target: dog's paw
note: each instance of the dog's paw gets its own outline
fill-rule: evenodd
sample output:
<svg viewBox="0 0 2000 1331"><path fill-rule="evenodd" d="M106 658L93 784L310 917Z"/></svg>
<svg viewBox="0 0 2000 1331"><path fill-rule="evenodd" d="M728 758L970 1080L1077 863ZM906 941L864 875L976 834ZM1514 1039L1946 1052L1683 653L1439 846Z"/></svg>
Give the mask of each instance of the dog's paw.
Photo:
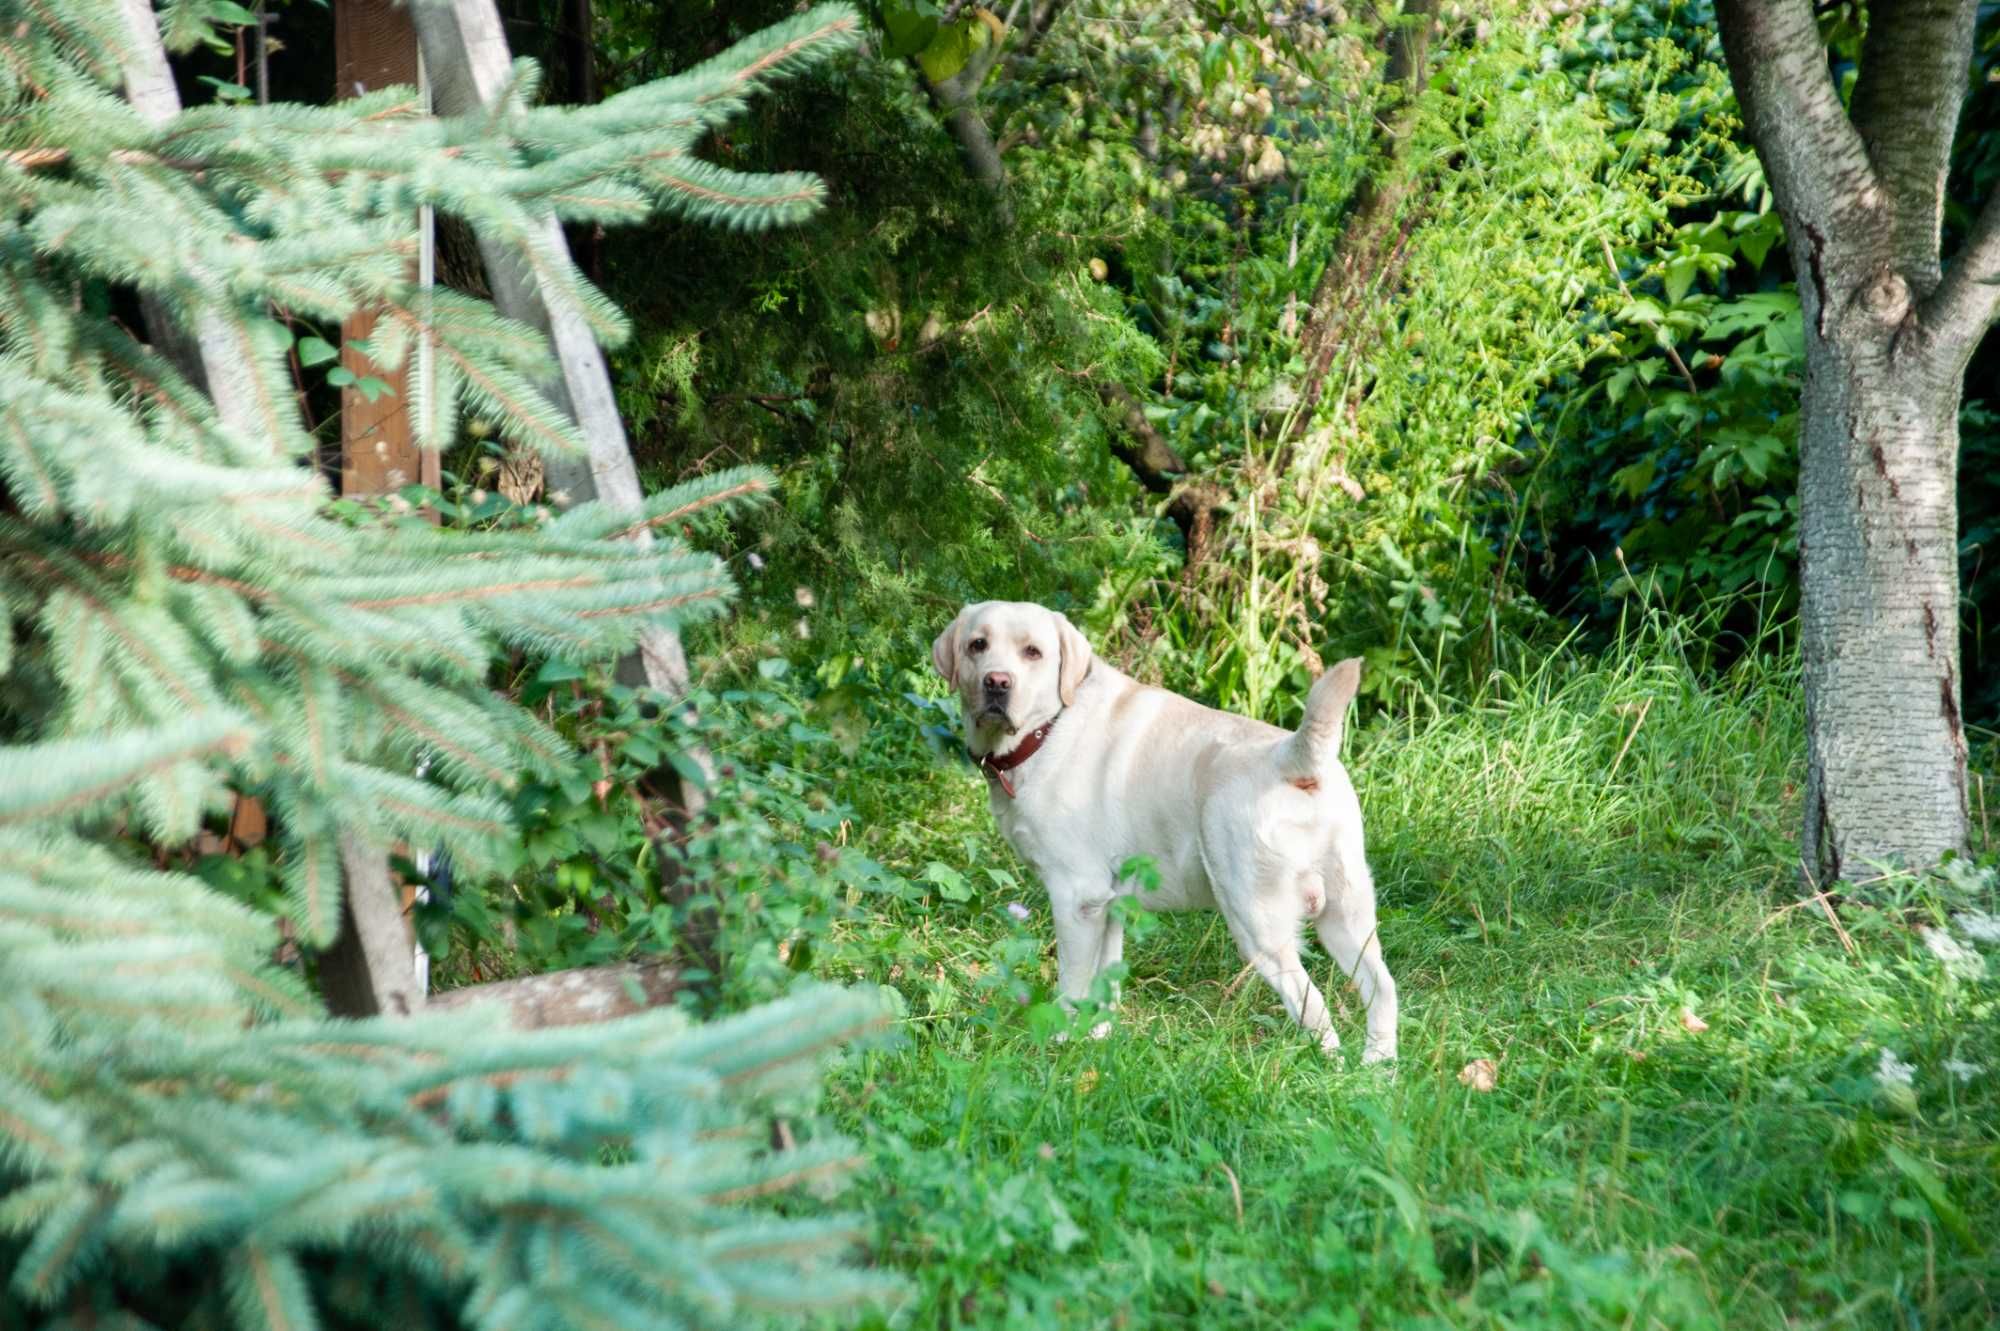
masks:
<svg viewBox="0 0 2000 1331"><path fill-rule="evenodd" d="M1371 1044L1365 1049L1361 1060L1363 1066L1378 1065L1388 1065L1392 1068L1397 1058L1397 1051L1393 1045L1384 1046Z"/></svg>
<svg viewBox="0 0 2000 1331"><path fill-rule="evenodd" d="M1336 1032L1330 1029L1322 1034L1319 1041L1319 1047L1322 1054L1331 1057L1336 1057L1341 1047L1341 1043Z"/></svg>

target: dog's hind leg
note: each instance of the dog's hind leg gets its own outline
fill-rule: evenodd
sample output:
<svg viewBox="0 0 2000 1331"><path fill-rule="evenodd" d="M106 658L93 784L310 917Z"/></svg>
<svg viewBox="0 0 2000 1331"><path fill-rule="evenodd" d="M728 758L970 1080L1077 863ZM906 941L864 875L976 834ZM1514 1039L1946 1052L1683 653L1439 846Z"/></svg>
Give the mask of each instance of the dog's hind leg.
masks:
<svg viewBox="0 0 2000 1331"><path fill-rule="evenodd" d="M1398 998L1395 982L1385 962L1378 938L1376 907L1372 879L1364 858L1358 853L1335 853L1337 874L1330 874L1327 903L1314 921L1321 942L1345 976L1352 980L1366 1009L1367 1036L1363 1058L1364 1064L1395 1059L1397 1052Z"/></svg>
<svg viewBox="0 0 2000 1331"><path fill-rule="evenodd" d="M1246 916L1226 907L1223 912L1243 958L1279 994L1290 1017L1303 1029L1319 1038L1321 1048L1330 1053L1339 1043L1325 999L1302 964L1299 951L1299 922L1295 914L1254 910Z"/></svg>

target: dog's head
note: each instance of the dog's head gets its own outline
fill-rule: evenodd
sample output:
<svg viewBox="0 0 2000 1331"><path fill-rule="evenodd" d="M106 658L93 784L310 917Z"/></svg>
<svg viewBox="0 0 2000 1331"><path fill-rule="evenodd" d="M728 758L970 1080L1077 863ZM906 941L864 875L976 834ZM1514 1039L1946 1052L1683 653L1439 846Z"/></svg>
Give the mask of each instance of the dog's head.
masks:
<svg viewBox="0 0 2000 1331"><path fill-rule="evenodd" d="M961 701L968 747L981 754L1009 749L1011 738L1041 725L1074 701L1077 688L1088 673L1094 653L1082 634L1062 615L1032 603L983 602L966 607L936 639L932 656L938 672L954 685Z"/></svg>

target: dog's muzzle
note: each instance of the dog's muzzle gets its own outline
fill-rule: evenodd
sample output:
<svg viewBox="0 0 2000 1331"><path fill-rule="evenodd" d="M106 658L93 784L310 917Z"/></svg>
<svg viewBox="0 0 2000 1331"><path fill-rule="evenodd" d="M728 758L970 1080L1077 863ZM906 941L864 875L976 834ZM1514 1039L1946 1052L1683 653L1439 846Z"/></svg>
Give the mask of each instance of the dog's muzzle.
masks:
<svg viewBox="0 0 2000 1331"><path fill-rule="evenodd" d="M1017 728L1011 718L1009 707L1010 691L987 689L984 694L982 706L976 714L975 722L982 725L997 724L1011 734Z"/></svg>

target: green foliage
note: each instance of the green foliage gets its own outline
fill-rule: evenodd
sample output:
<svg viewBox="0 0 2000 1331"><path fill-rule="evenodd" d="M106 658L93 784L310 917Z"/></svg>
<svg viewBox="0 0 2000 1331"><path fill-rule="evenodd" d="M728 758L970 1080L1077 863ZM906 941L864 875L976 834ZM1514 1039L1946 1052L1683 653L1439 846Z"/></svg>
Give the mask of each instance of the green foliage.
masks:
<svg viewBox="0 0 2000 1331"><path fill-rule="evenodd" d="M1659 194L1672 208L1669 223L1618 245L1621 291L1602 295L1588 323L1606 338L1591 364L1552 383L1541 410L1560 425L1535 450L1535 483L1522 512L1508 513L1509 538L1520 542L1525 587L1552 609L1584 613L1602 629L1618 618L1624 598L1637 595L1684 608L1746 590L1731 630L1744 634L1788 618L1797 596L1796 414L1803 361L1791 259L1758 162L1742 141L1714 30L1713 7L1704 3L1635 3L1594 21L1568 57L1602 94L1604 65L1666 39L1690 53L1691 59L1658 90L1680 107L1656 148L1659 160L1676 163L1680 182ZM1960 505L1969 709L1990 712L2000 680L1986 665L1993 621L1993 566L1985 556L2000 503L1991 482L1995 435L1981 386L1992 381L1990 345L1970 369L1961 426ZM1996 172L1993 128L2000 101L1991 73L2000 57L2000 17L1988 12L1980 21L1970 96L1953 156L1946 244L1948 254L1970 226L1968 202L1989 197ZM1840 8L1826 24L1832 60L1851 70L1860 46L1856 12ZM1613 94L1605 99L1638 133L1639 112Z"/></svg>
<svg viewBox="0 0 2000 1331"><path fill-rule="evenodd" d="M278 825L277 856L206 876L261 908L282 902L297 940L317 948L337 932L347 843L442 845L474 871L519 857L504 791L568 775L574 751L546 722L488 688L488 672L511 654L579 671L626 650L646 626L673 627L719 611L733 588L720 562L685 543L688 530L771 486L757 468L715 470L622 513L591 502L529 522L483 523L478 501L449 529L355 504L332 506L316 473L287 355L329 364L332 344L295 334L369 307L381 313L365 355L392 368L423 347L439 374L413 405L423 440L449 446L467 408L513 443L560 454L579 446L572 423L541 393L546 341L465 295L415 288L405 263L411 216L424 203L512 246L608 337L623 330L619 312L540 240L548 219L617 220L657 211L746 228L798 218L818 200L814 181L723 171L688 151L772 78L813 66L852 42L859 19L840 6L808 11L687 72L576 114L532 109L533 67L491 114L443 122L416 115L405 89L322 108L205 106L155 127L116 98L128 5L97 1L9 10L0 153L0 645L0 1324L271 1327L739 1326L880 1300L895 1284L846 1264L858 1231L849 1217L755 1212L740 1203L830 1178L850 1153L803 1118L770 1149L771 1117L808 1115L825 1051L880 1024L880 1004L863 993L821 992L698 1029L677 1012L567 1033L517 1034L493 1014L330 1024L278 950L277 920L190 877L135 869L119 843L141 842L166 863L239 794L260 796ZM131 330L132 296L201 337L214 401ZM180 10L191 31L242 16L213 3Z"/></svg>
<svg viewBox="0 0 2000 1331"><path fill-rule="evenodd" d="M1541 418L1543 391L1599 352L1603 339L1578 326L1593 299L1615 281L1603 264L1606 238L1650 235L1668 215L1658 187L1679 185L1679 164L1655 151L1682 109L1656 90L1687 65L1682 51L1659 42L1583 72L1566 66L1578 25L1506 9L1446 31L1429 84L1415 98L1409 140L1395 163L1371 164L1359 143L1325 134L1309 102L1276 98L1273 129L1299 179L1294 193L1241 191L1207 223L1226 243L1180 263L1229 335L1206 338L1203 365L1152 387L1177 444L1224 496L1198 573L1136 595L1121 587L1100 618L1105 628L1150 627L1158 671L1211 697L1282 720L1322 660L1335 652L1366 651L1372 692L1413 698L1450 678L1461 689L1514 660L1520 638L1540 634L1546 619L1509 579L1510 542L1495 538L1494 483L1563 422ZM1385 173L1380 186L1409 185L1395 245L1400 288L1356 309L1326 312L1344 332L1310 416L1304 410L1312 369L1301 360L1300 325L1323 266L1344 262L1335 220L1363 170ZM1626 87L1631 115L1589 91Z"/></svg>
<svg viewBox="0 0 2000 1331"><path fill-rule="evenodd" d="M487 978L484 967L533 972L597 963L641 952L677 958L684 1005L732 1010L787 992L802 972L844 973L846 925L880 899L910 895L913 886L845 843L854 814L835 794L845 786L840 689L823 687L810 707L785 685L782 659L768 662L758 687L694 692L665 709L646 693L565 669L543 668L522 692L576 748L580 757L550 780L524 783L513 800L520 840L517 863L497 891L467 885L434 900L421 917L420 932L443 981ZM680 835L670 835L656 783L661 771L672 770L703 793L703 815Z"/></svg>
<svg viewBox="0 0 2000 1331"><path fill-rule="evenodd" d="M1558 377L1543 400L1559 426L1540 441L1532 490L1515 522L1529 587L1548 603L1608 621L1623 598L1634 593L1686 609L1718 594L1735 600L1754 621L1782 623L1796 604L1797 512L1795 496L1797 407L1804 344L1782 231L1758 160L1739 140L1735 106L1708 5L1639 4L1596 23L1573 45L1570 61L1587 71L1666 43L1689 54L1648 95L1672 109L1651 131L1658 196L1672 211L1660 224L1620 238L1615 290L1602 293L1587 318L1598 344L1592 363ZM1612 94L1606 102L1635 135L1645 132L1643 100Z"/></svg>
<svg viewBox="0 0 2000 1331"><path fill-rule="evenodd" d="M462 294L416 289L397 251L418 200L513 242L610 333L622 322L574 270L540 253L540 216L602 217L592 200L616 196L642 210L679 197L655 160L731 114L762 81L841 48L854 32L849 10L815 10L675 79L637 89L581 114L526 109L532 69L497 114L462 123L417 117L395 89L332 107L196 108L157 130L102 92L116 65L117 5L69 7L60 28L29 27L8 146L23 153L60 149L61 172L10 163L0 181L15 211L0 236L9 281L0 296L6 431L0 449L10 513L0 519L0 570L11 616L28 630L12 655L6 729L41 746L5 756L10 769L58 763L61 781L41 783L43 813L127 822L158 843L185 841L230 789L264 797L285 831L290 914L305 941L328 942L340 917L333 828L442 841L466 865L491 864L507 836L505 809L489 793L560 763L563 744L482 686L497 644L567 659L604 658L628 647L642 626L696 620L721 608L730 585L716 561L669 538L645 547L618 540L635 520L582 504L538 532L496 531L469 538L410 521L363 532L327 520L324 487L296 466L309 441L285 370L286 329L267 311L330 322L371 301L383 311L368 354L388 366L427 346L436 389L412 404L422 440L450 442L461 398L515 443L561 453L580 447L572 424L533 385L547 355L543 338ZM107 284L128 284L235 349L228 418L102 309ZM729 472L668 492L641 520L653 526L769 488L761 472ZM126 221L134 207L163 219L171 244L141 240ZM117 744L154 743L157 760L139 770L110 755ZM746 202L727 219L760 225L792 214ZM348 183L358 161L375 164L362 191ZM745 179L732 188L744 199L769 186ZM434 780L409 775L427 754ZM98 292L80 308L65 291Z"/></svg>
<svg viewBox="0 0 2000 1331"><path fill-rule="evenodd" d="M735 1204L846 1167L852 1148L833 1135L804 1136L796 1150L769 1152L744 1128L771 1115L808 1115L823 1052L879 1024L880 1005L861 993L819 992L701 1028L668 1011L577 1031L511 1035L484 1013L328 1024L291 976L269 964L272 924L185 876L135 870L105 851L65 836L0 827L0 922L4 920L0 1148L0 1320L84 1327L123 1314L127 1325L229 1325L247 1328L469 1326L655 1326L663 1314L689 1326L739 1326L773 1314L875 1301L894 1286L838 1262L859 1232L852 1217L778 1219Z"/></svg>
<svg viewBox="0 0 2000 1331"><path fill-rule="evenodd" d="M727 460L762 463L779 474L781 511L739 538L763 569L751 582L757 654L908 656L930 637L934 620L971 595L1010 594L1086 604L1103 568L1149 559L1159 547L1153 521L1132 512L1130 475L1110 456L1095 379L1121 379L1140 342L1124 332L1117 293L1091 276L1087 261L1102 248L1077 236L1072 206L1095 206L1090 198L1021 197L1008 230L966 173L907 61L852 66L759 104L726 138L737 164L802 163L829 180L835 205L808 230L746 240L723 235L613 238L606 244L606 280L620 290L641 332L618 359L619 401L650 474L671 479ZM699 48L784 7L706 7L599 7L606 46L642 71L662 53ZM679 262L656 261L669 242Z"/></svg>

